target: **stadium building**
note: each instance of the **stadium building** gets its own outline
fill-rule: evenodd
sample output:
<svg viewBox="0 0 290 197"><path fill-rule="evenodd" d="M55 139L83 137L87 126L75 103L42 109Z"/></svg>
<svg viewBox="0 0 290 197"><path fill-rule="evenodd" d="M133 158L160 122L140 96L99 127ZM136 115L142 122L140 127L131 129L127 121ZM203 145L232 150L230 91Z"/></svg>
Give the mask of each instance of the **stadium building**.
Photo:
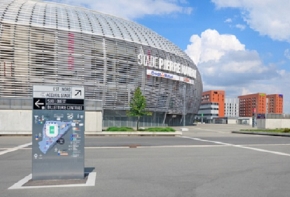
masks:
<svg viewBox="0 0 290 197"><path fill-rule="evenodd" d="M54 85L85 86L85 100L100 103L103 120L103 126L135 126L134 119L126 116L130 101L136 88L140 87L146 98L148 110L152 112L152 116L143 117L139 126L182 125L184 115L186 124L191 124L198 111L201 100L202 88L201 76L195 64L184 52L171 42L149 29L134 22L83 8L70 6L62 4L32 0L0 0L0 98L4 107L4 101L16 99L32 99L32 85ZM20 105L31 105L30 101Z"/></svg>

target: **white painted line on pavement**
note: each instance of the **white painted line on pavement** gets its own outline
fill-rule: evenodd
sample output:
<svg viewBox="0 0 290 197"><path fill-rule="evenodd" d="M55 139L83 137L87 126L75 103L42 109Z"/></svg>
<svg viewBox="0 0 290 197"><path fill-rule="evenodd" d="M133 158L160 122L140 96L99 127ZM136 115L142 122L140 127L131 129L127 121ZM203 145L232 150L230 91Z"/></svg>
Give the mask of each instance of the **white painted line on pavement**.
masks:
<svg viewBox="0 0 290 197"><path fill-rule="evenodd" d="M118 146L114 147L83 147L86 149L117 149L115 148L120 149L126 149L130 148L127 146L123 146L119 147L121 146ZM19 148L22 150L30 150L33 148L29 147L24 147L26 148Z"/></svg>
<svg viewBox="0 0 290 197"><path fill-rule="evenodd" d="M111 147L107 146L109 147L85 147L85 149L127 149L131 147L127 146L121 146Z"/></svg>
<svg viewBox="0 0 290 197"><path fill-rule="evenodd" d="M205 147L203 148L208 147L218 147L229 146L227 145L168 145L152 146L146 146L138 145L135 147L133 148L140 148L144 149L149 148L200 148ZM122 149L126 148L127 149L131 147L128 146L126 147L85 147L85 149Z"/></svg>
<svg viewBox="0 0 290 197"><path fill-rule="evenodd" d="M32 179L32 174L31 174L27 176L22 179L7 189L19 189L26 183L30 180Z"/></svg>
<svg viewBox="0 0 290 197"><path fill-rule="evenodd" d="M231 145L169 145L151 146L138 146L138 144L136 148L203 148L218 147L233 146ZM111 147L112 146L105 147L107 146L101 147L97 147L97 146L95 147L83 147L86 149L128 149L131 147L127 146L121 146ZM261 146L265 145L270 146L290 146L290 144L247 144L247 146ZM31 148L21 148L21 150L31 150Z"/></svg>
<svg viewBox="0 0 290 197"><path fill-rule="evenodd" d="M137 145L136 148L190 148L213 147L218 147L229 146L227 145L168 145L152 146L147 146ZM104 147L99 147L95 146L97 147L85 147L85 149L128 149L131 147L127 146L122 146L110 147L112 146ZM32 148L23 148L20 150L29 150Z"/></svg>
<svg viewBox="0 0 290 197"><path fill-rule="evenodd" d="M163 146L137 146L137 148L201 148L216 147L223 147L228 145L165 145Z"/></svg>
<svg viewBox="0 0 290 197"><path fill-rule="evenodd" d="M13 152L26 147L32 145L32 142L25 144L12 148L10 148L6 150L0 152L0 155L3 155L10 152Z"/></svg>
<svg viewBox="0 0 290 197"><path fill-rule="evenodd" d="M30 174L19 181L7 189L31 189L48 188L55 188L72 187L80 187L95 186L96 174L98 173L94 172L90 172L88 175L88 179L87 179L86 183L82 184L74 184L56 185L51 185L33 186L22 186L26 183L32 179L32 174Z"/></svg>
<svg viewBox="0 0 290 197"><path fill-rule="evenodd" d="M261 146L265 145L270 146L290 146L290 144L247 144L247 146Z"/></svg>
<svg viewBox="0 0 290 197"><path fill-rule="evenodd" d="M185 138L194 140L199 141L208 142L212 143L225 145L234 147L246 149L262 152L274 154L279 155L286 156L290 156L290 154L282 153L283 152L271 151L263 149L255 148L241 145L237 145L233 144L225 143L217 141L206 140L198 138L189 137L185 136L181 136L180 138Z"/></svg>
<svg viewBox="0 0 290 197"><path fill-rule="evenodd" d="M230 132L227 132L220 131L209 129L197 128L196 130L199 130L197 129L207 131L212 131L217 133L226 134Z"/></svg>
<svg viewBox="0 0 290 197"><path fill-rule="evenodd" d="M86 181L86 186L95 186L96 174L98 173L94 172L90 172L88 176L87 183Z"/></svg>

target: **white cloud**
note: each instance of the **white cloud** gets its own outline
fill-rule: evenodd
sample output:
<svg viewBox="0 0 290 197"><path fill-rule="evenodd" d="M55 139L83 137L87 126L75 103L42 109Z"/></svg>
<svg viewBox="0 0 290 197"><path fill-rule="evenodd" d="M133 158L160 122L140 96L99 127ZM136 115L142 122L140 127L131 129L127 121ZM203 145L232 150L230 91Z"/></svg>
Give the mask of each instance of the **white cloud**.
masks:
<svg viewBox="0 0 290 197"><path fill-rule="evenodd" d="M188 3L183 0L138 0L134 1L130 0L76 0L48 0L50 1L72 5L86 7L90 9L96 10L104 13L129 19L133 19L140 18L146 15L165 15L169 14L178 13L190 14L194 10L190 7L184 6Z"/></svg>
<svg viewBox="0 0 290 197"><path fill-rule="evenodd" d="M232 21L232 19L230 18L227 19L223 22L227 23L231 23Z"/></svg>
<svg viewBox="0 0 290 197"><path fill-rule="evenodd" d="M198 67L201 74L204 87L204 90L218 89L222 89L226 91L226 97L236 97L245 94L262 92L268 94L284 94L284 112L290 113L290 73L284 70L278 70L275 65L264 65L257 51L247 50L243 44L233 35L226 35L220 34L215 30L208 29L201 33L201 36L197 35L193 35L190 40L191 44L187 46L186 53L194 60L198 63Z"/></svg>
<svg viewBox="0 0 290 197"><path fill-rule="evenodd" d="M241 24L237 24L236 27L237 28L243 31L246 27L246 26Z"/></svg>
<svg viewBox="0 0 290 197"><path fill-rule="evenodd" d="M229 0L212 0L218 8L226 8L228 7L241 9L242 14L244 19L251 28L258 32L262 35L266 35L275 40L286 41L290 42L290 17L289 13L290 7L290 0Z"/></svg>
<svg viewBox="0 0 290 197"><path fill-rule="evenodd" d="M287 48L284 52L284 56L288 59L290 59L290 50L288 49Z"/></svg>
<svg viewBox="0 0 290 197"><path fill-rule="evenodd" d="M245 46L239 42L239 40L234 35L230 35L224 34L225 35L220 35L216 30L208 29L201 34L201 36L195 35L191 36L190 40L191 44L187 46L186 53L190 54L189 55L194 61L197 64L204 62L213 61L217 61L224 55L229 51L234 51L245 50Z"/></svg>

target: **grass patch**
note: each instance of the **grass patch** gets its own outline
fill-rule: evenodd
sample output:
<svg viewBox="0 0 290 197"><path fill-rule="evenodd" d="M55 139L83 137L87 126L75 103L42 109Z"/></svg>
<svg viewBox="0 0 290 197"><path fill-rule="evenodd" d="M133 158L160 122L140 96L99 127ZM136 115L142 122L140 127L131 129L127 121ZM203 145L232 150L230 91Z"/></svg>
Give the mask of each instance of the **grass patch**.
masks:
<svg viewBox="0 0 290 197"><path fill-rule="evenodd" d="M139 128L139 132L174 132L176 131L172 128L168 127L153 127L151 128ZM119 131L132 132L137 130L132 129L134 128L128 127L108 127L106 131L115 132Z"/></svg>
<svg viewBox="0 0 290 197"><path fill-rule="evenodd" d="M290 133L290 128L279 128L275 129L241 129L240 131L256 132L268 132L272 133L270 132L275 133Z"/></svg>

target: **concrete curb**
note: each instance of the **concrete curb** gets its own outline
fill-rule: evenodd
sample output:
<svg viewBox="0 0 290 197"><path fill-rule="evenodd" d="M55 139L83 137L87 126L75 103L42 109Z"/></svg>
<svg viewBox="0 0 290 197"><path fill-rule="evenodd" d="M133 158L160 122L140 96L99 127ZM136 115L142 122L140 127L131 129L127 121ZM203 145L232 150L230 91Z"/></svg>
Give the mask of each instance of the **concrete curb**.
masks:
<svg viewBox="0 0 290 197"><path fill-rule="evenodd" d="M290 137L290 134L286 133L280 133L264 132L254 132L248 131L250 132L246 131L232 131L232 133L239 134L245 134L258 135L262 135L275 136L286 137Z"/></svg>

